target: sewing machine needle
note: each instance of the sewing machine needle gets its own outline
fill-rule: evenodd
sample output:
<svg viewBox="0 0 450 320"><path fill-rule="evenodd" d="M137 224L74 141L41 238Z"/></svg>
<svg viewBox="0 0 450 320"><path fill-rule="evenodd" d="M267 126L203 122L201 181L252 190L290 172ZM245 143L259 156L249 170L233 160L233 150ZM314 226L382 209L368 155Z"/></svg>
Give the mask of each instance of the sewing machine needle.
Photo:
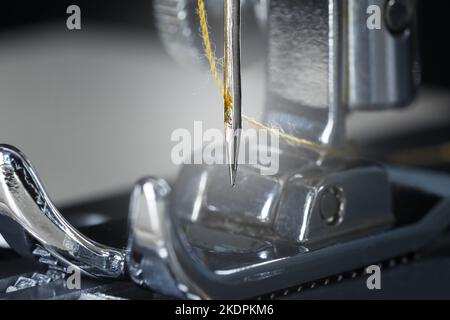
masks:
<svg viewBox="0 0 450 320"><path fill-rule="evenodd" d="M224 115L225 135L227 158L229 167L230 181L231 185L235 186L238 164L238 160L242 126L241 111L241 81L240 58L240 0L224 0L224 47L225 51L224 72Z"/></svg>

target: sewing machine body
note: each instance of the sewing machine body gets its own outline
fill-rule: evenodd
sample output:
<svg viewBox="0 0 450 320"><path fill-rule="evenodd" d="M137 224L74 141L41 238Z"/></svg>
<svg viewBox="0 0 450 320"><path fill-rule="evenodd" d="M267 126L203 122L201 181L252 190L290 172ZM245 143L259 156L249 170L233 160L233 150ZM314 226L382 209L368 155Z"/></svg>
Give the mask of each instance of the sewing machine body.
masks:
<svg viewBox="0 0 450 320"><path fill-rule="evenodd" d="M270 177L260 175L257 167L243 166L237 179L238 188L224 188L222 182L227 173L223 166L185 166L175 184L165 213L146 213L161 216L161 224L168 220L177 233L173 252L181 259L162 259L167 269L172 270L173 289L181 283L187 294L207 298L225 298L238 294L244 297L252 297L331 275L341 269L336 265L328 271L324 265L312 273L310 263L319 266L320 257L315 262L311 257L330 255L325 265L332 264L335 249L343 257L352 252L347 267L356 268L381 258L376 251L370 253L363 247L345 250L365 240L372 239L376 248L377 236L388 239L390 234L396 235L392 182L384 166L352 156L329 156L284 142L277 151L280 157L280 169L278 174ZM273 0L264 4L266 13L268 53L267 62L267 105L264 121L293 136L331 147L346 146L345 117L351 111L388 109L406 106L414 99L419 80L414 18L415 2L401 3L407 6L408 21L402 30L393 31L386 26L377 30L367 28L368 8L375 5L388 15L391 6L385 1ZM146 280L154 277L158 272L145 263L146 257L143 263L131 262ZM143 257L152 256L144 248L131 246L131 250L143 250ZM145 285L158 290L165 290L150 281ZM179 1L178 6L193 6L191 1ZM395 248L405 253L409 250L406 244ZM178 42L166 39L169 48ZM170 294L183 295L182 291L171 290ZM386 250L384 259L392 255ZM234 286L246 287L238 291Z"/></svg>
<svg viewBox="0 0 450 320"><path fill-rule="evenodd" d="M19 166L1 162L3 180L11 182L2 185L0 215L14 221L23 242L8 237L11 247L20 252L24 243L26 253L40 245L42 257L51 256L56 265L77 265L86 275L97 278L121 277L125 271L137 285L171 297L194 299L225 299L271 297L274 293L299 292L304 286L341 280L343 274L416 251L440 235L450 223L448 193L444 190L448 180L431 190L427 187L439 179L426 173L389 167L346 151L335 155L282 140L273 151L279 158L278 172L271 175L261 175L264 165L256 164L240 165L235 189L227 185L227 168L223 165L190 164L183 166L177 179L171 184L160 178L144 178L137 184L131 196L127 250L118 251L98 244L80 234L62 217L48 198L31 165L19 151L7 146L1 146L2 156L14 155ZM246 1L243 5L243 17L255 23L265 38L267 86L264 123L298 139L304 139L326 148L347 150L345 118L350 112L383 110L406 107L415 99L420 79L415 13L416 1L356 0L272 0L268 1ZM158 0L153 3L160 34L166 47L176 60L189 64L202 56L202 44L197 31L196 0ZM416 190L415 197L433 200L429 208L417 208L409 219L397 204L411 189ZM216 2L209 2L206 7L211 14L212 28L221 28L216 25L220 11ZM381 28L370 28L368 20L377 12L381 14ZM24 169L32 179L23 178ZM25 219L30 207L33 214ZM252 145L256 149L266 146Z"/></svg>

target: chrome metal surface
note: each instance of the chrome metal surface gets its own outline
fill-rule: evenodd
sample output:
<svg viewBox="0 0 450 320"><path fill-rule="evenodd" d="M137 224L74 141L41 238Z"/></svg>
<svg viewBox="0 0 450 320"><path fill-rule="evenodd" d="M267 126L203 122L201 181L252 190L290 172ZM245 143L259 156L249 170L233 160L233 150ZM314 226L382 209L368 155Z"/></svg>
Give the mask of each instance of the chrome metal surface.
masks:
<svg viewBox="0 0 450 320"><path fill-rule="evenodd" d="M140 181L136 186L132 194L130 204L129 224L130 228L128 249L131 253L127 261L130 275L134 282L163 294L175 297L196 299L198 297L190 291L202 292L185 274L178 260L176 245L172 236L175 227L170 217L170 205L171 187L162 179L148 178Z"/></svg>
<svg viewBox="0 0 450 320"><path fill-rule="evenodd" d="M320 199L320 213L322 218L327 224L331 225L335 225L339 224L343 222L346 208L346 199L344 190L342 188L335 186L327 186L322 192Z"/></svg>
<svg viewBox="0 0 450 320"><path fill-rule="evenodd" d="M197 0L156 0L153 2L154 14L159 35L168 53L177 61L186 66L197 66L202 64L206 65L200 29ZM267 5L265 0L241 0L241 14L244 25L242 30L244 39L243 48L245 64L250 64L264 56L264 42L262 30L265 28L266 10ZM223 10L224 6L222 1L204 1L205 7L207 11L211 34L210 34L215 47L216 52L223 52L223 24L224 14Z"/></svg>
<svg viewBox="0 0 450 320"><path fill-rule="evenodd" d="M387 0L347 0L343 1L329 0L304 0L298 1L274 0L270 3L269 16L268 99L266 120L280 127L291 134L325 144L340 145L345 139L345 128L344 119L347 111L388 109L406 106L411 103L416 94L420 80L420 68L417 51L417 35L414 18L406 30L399 34L393 34L382 19ZM370 30L367 25L368 10L372 5L380 9L381 29ZM416 1L408 1L409 10L415 14Z"/></svg>
<svg viewBox="0 0 450 320"><path fill-rule="evenodd" d="M242 127L241 92L241 51L240 47L241 37L240 32L241 16L240 12L241 8L241 0L224 0L224 74L224 114L225 136L226 149L229 168L230 182L233 187L235 184L237 170Z"/></svg>
<svg viewBox="0 0 450 320"><path fill-rule="evenodd" d="M326 157L319 166L311 159L315 156L304 150L294 150L284 149L280 155L280 170L276 176L261 176L256 166L242 165L235 187L224 187L221 183L227 174L224 166L185 166L177 180L175 187L177 209L180 219L210 228L219 229L231 234L251 237L263 241L287 241L293 245L311 248L323 247L333 242L337 242L375 233L392 225L394 221L391 205L390 187L385 169L377 164L361 160ZM339 205L339 223L331 225L322 219L323 195L332 187L339 189L345 196L345 205Z"/></svg>
<svg viewBox="0 0 450 320"><path fill-rule="evenodd" d="M349 239L342 238L338 241L333 241L333 245L311 246L285 241L277 241L274 237L261 235L245 227L249 224L225 219L221 222L215 219L208 221L208 213L202 212L198 215L195 211L199 203L203 210L211 209L213 199L207 197L207 186L197 198L185 194L187 190L182 183L192 181L189 175L199 176L192 171L201 169L194 166L187 170L185 180L180 180L181 185L172 191L164 181L159 179L150 179L142 181L136 188L132 198L130 221L130 271L132 278L136 283L178 298L203 299L230 299L249 298L289 288L351 270L362 267L419 249L446 229L450 223L450 200L443 200L435 205L428 215L416 223L375 233L369 236L365 234L356 235ZM267 232L268 229L260 225L256 230ZM402 185L402 180L394 181L395 185ZM405 175L414 175L414 171ZM225 176L227 168L223 168Z"/></svg>
<svg viewBox="0 0 450 320"><path fill-rule="evenodd" d="M435 234L444 230L441 224L449 224L449 218L443 214L450 203L444 201L424 219L415 225L396 229L392 203L392 186L385 168L375 163L349 157L334 157L300 147L282 143L278 151L280 170L275 176L261 176L256 166L242 165L234 188L221 184L227 173L226 166L184 166L171 194L157 198L158 180L149 180L138 187L133 203L146 203L144 213L133 207L133 217L142 215L143 226L132 222L131 261L133 278L136 282L156 290L179 297L204 298L246 298L285 288L343 271L417 248L427 241L426 233ZM268 78L265 122L289 134L324 145L339 147L345 145L345 115L352 110L391 108L409 104L416 91L418 65L415 54L415 35L414 24L402 33L393 35L383 22L382 30L367 29L368 5L385 6L386 0L272 0L260 2L259 9L264 7L268 30ZM158 224L158 228L150 227L141 235L142 227ZM145 185L152 191L145 195Z"/></svg>
<svg viewBox="0 0 450 320"><path fill-rule="evenodd" d="M160 36L166 49L171 56L178 61L184 64L200 64L202 55L202 45L200 37L196 37L196 34L199 29L198 19L196 15L197 6L196 1L186 0L154 0L153 5L155 15L156 25Z"/></svg>
<svg viewBox="0 0 450 320"><path fill-rule="evenodd" d="M37 245L49 254L48 258L57 263L76 266L86 274L97 277L117 278L124 274L125 251L104 246L89 239L80 233L69 224L58 211L45 191L32 166L21 152L13 147L0 144L0 232L11 247L20 253L26 255L35 255ZM37 255L42 259L42 254Z"/></svg>
<svg viewBox="0 0 450 320"><path fill-rule="evenodd" d="M268 41L268 73L266 121L293 135L327 145L341 146L345 141L345 116L348 111L389 109L406 106L415 98L420 80L420 66L418 57L415 13L416 0L398 1L405 4L410 21L402 32L392 32L392 25L400 24L404 18L384 12L391 2L387 0L273 0L269 1L245 1L244 8L255 7L259 21L267 27ZM175 21L181 28L170 28L166 23L161 30L162 38L168 47L174 46L176 54L194 51L198 61L203 56L200 36L196 36L198 28L198 20L195 14L195 0L157 0L156 15L159 22ZM368 9L373 6L380 7L381 29L368 29L367 21L371 13ZM207 2L213 31L219 28L217 2ZM178 41L179 34L189 35L189 41ZM178 18L167 19L165 12L170 12ZM244 53L251 52L251 56L257 56L257 51L243 49ZM165 8L171 4L171 10L158 10L163 3ZM245 36L244 46L255 37ZM177 35L168 37L168 30ZM214 41L219 44L220 35ZM250 19L245 16L244 23Z"/></svg>
<svg viewBox="0 0 450 320"><path fill-rule="evenodd" d="M346 111L343 99L344 91L345 60L343 55L344 31L342 27L345 5L345 1L331 0L303 0L299 1L281 0L270 1L268 22L269 26L268 87L268 96L266 114L266 122L281 128L286 132L297 137L328 145L341 146L345 139L345 130L344 119Z"/></svg>
<svg viewBox="0 0 450 320"><path fill-rule="evenodd" d="M384 12L386 24L389 29L392 33L399 34L404 32L408 28L410 28L413 22L415 13L415 9L411 4L416 4L410 0L389 0L386 4Z"/></svg>
<svg viewBox="0 0 450 320"><path fill-rule="evenodd" d="M227 175L227 166L212 166L190 165L184 167L172 191L166 182L159 179L142 180L136 187L131 200L130 218L129 269L132 278L136 283L171 296L194 299L203 298L246 298L269 292L287 282L294 285L298 278L294 273L303 270L300 262L336 243L349 243L391 228L394 218L391 211L390 188L385 170L377 165L366 162L331 158L323 159L322 165L318 167L310 151L285 148L281 156L281 172L275 176L261 176L257 167L243 165L235 188L223 185L223 180ZM329 224L321 218L322 199L329 186L337 186L346 193L346 206L340 207L343 218L338 224ZM293 260L298 260L299 265L286 268ZM372 181L364 188L359 187L366 181ZM375 189L379 196L373 197Z"/></svg>
<svg viewBox="0 0 450 320"><path fill-rule="evenodd" d="M416 0L401 1L406 7L410 21L401 32L393 33L386 21L388 13L383 10L392 1L380 0L348 0L348 33L347 37L348 77L348 105L351 110L372 110L397 108L409 105L416 95L420 81L420 67L418 54L416 21L415 17L416 7ZM367 26L367 11L370 6L381 8L381 16L386 18L381 21L381 29L369 30ZM402 16L391 19L403 20Z"/></svg>

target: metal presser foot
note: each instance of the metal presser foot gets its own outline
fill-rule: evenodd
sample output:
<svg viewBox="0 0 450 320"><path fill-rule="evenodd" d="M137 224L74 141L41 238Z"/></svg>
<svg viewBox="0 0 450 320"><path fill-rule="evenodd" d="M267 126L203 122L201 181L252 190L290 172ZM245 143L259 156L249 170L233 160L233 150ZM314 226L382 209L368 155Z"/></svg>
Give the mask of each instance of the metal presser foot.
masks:
<svg viewBox="0 0 450 320"><path fill-rule="evenodd" d="M235 188L223 187L228 175L226 166L184 166L172 190L162 179L143 180L134 191L130 213L129 268L132 279L138 284L178 298L227 299L249 298L296 290L303 284L379 263L387 259L416 251L435 238L450 225L449 179L444 177L440 184L443 188L427 189L434 178L431 174L390 168L351 156L332 156L283 142L278 149L280 169L275 176L262 176L258 166L240 166ZM407 6L401 30L385 27L373 32L366 27L367 7L375 4L389 11L386 1L334 0L273 0L269 2L258 2L258 6L265 5L267 14L260 22L267 23L268 57L267 109L264 122L280 128L288 134L327 146L338 148L345 145L345 115L350 111L387 109L405 106L414 98L418 83L414 19L415 1L396 3ZM170 52L181 52L170 48L195 45L196 26L189 23L195 20L195 0L170 1L158 0L155 9L164 41ZM180 20L167 18L167 12L176 16L177 10L184 10L185 19L175 28L164 28L165 24ZM427 206L405 206L403 201L409 197L423 201ZM184 38L174 37L163 30L183 30Z"/></svg>
<svg viewBox="0 0 450 320"><path fill-rule="evenodd" d="M21 152L13 147L5 145L0 145L0 232L10 246L21 255L33 257L42 263L53 269L59 270L64 272L69 265L77 268L85 275L102 278L118 278L124 276L125 260L125 251L107 247L90 240L75 229L63 218L49 198L39 180L32 166Z"/></svg>
<svg viewBox="0 0 450 320"><path fill-rule="evenodd" d="M311 163L291 168L290 174L269 178L261 177L256 169L245 165L237 181L238 187L225 190L219 186L228 173L225 166L185 166L173 191L164 180L151 178L141 181L134 190L131 203L129 248L130 252L128 264L131 278L138 284L172 297L194 299L234 299L262 297L278 292L296 292L302 285L316 281L330 281L334 276L353 271L419 250L446 230L450 224L450 194L448 190L450 178L435 177L431 174L398 169L386 169L370 163L348 161L346 166L336 167L335 159L330 159L319 168ZM425 201L429 207L406 211L391 205L409 197ZM421 187L430 183L443 186L433 190Z"/></svg>

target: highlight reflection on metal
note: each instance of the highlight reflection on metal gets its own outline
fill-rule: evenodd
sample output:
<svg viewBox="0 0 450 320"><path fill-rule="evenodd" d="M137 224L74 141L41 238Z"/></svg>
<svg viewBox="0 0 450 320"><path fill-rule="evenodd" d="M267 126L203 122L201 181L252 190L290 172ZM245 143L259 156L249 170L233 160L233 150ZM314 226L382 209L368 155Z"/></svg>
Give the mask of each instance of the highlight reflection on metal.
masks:
<svg viewBox="0 0 450 320"><path fill-rule="evenodd" d="M240 27L241 20L240 11L240 0L224 0L224 48L225 53L224 70L224 118L226 147L229 169L230 181L231 185L235 185L241 136L242 123L241 98L241 76Z"/></svg>
<svg viewBox="0 0 450 320"><path fill-rule="evenodd" d="M368 110L391 109L407 106L416 95L420 78L420 66L418 56L416 11L417 1L412 0L404 2L411 16L409 25L402 33L393 33L385 25L379 30L369 30L367 26L367 7L374 5L384 9L387 0L371 0L367 1L353 0L273 0L269 1L250 0L242 2L243 32L253 31L245 36L244 46L253 39L259 39L261 33L251 26L255 18L250 12L257 8L258 20L264 27L268 43L267 68L267 96L265 122L280 128L287 133L301 138L328 145L340 146L345 143L345 113L357 110ZM154 5L157 20L161 26L159 31L165 45L179 61L181 57L188 65L201 60L203 50L196 11L196 0L157 0ZM212 31L222 27L218 14L221 10L219 1L207 1L206 5L209 13ZM245 47L244 54L255 59L266 51L256 45ZM186 59L190 52L194 52L195 59Z"/></svg>
<svg viewBox="0 0 450 320"><path fill-rule="evenodd" d="M284 152L281 160L283 166L279 175L272 177L261 176L255 167L243 165L235 188L228 186L224 187L222 182L228 172L224 166L184 166L173 191L164 180L151 178L140 182L133 192L130 209L129 271L132 279L137 283L155 291L180 298L246 298L294 285L303 279L314 278L319 270L313 257L331 259L323 264L331 273L336 271L331 262L338 258L332 254L322 254L331 243L350 243L389 228L393 223L387 177L384 169L372 163L339 159L324 159L322 167L315 168L314 157L305 150ZM323 190L335 185L340 186L341 190L347 192L351 200L345 208L345 218L341 223L331 225L321 218ZM360 188L364 181L371 181L370 185ZM371 197L376 190L380 197Z"/></svg>
<svg viewBox="0 0 450 320"><path fill-rule="evenodd" d="M80 233L67 222L58 211L47 195L32 166L21 152L13 147L5 145L0 145L0 232L11 247L20 253L26 255L30 255L34 252L44 249L57 261L65 265L73 265L79 268L83 272L92 276L114 278L122 276L124 272L125 252L104 246L89 239Z"/></svg>
<svg viewBox="0 0 450 320"><path fill-rule="evenodd" d="M190 293L189 288L196 287L185 275L183 269L179 264L172 237L172 222L169 216L169 201L172 190L168 184L162 179L147 178L140 181L135 187L131 197L129 219L129 240L128 249L131 253L127 261L131 278L137 283L163 294L175 297L197 299L194 294Z"/></svg>
<svg viewBox="0 0 450 320"><path fill-rule="evenodd" d="M415 249L427 241L428 235L442 232L450 217L445 214L450 201L444 201L430 212L430 216L413 225L395 229L395 217L392 209L392 181L388 178L387 169L372 162L347 157L331 157L317 152L281 143L278 174L272 177L261 176L254 166L241 165L239 176L235 176L237 187L224 186L222 182L228 171L220 166L185 166L171 192L163 197L153 197L161 182L155 178L142 183L153 190L152 196L145 196L144 187L138 187L139 198L133 197L133 203L146 202L144 212L137 213L133 208L132 216L143 215L149 221L147 231L144 226L133 222L129 249L132 278L141 285L179 297L195 298L248 298L363 266ZM413 22L402 34L392 34L387 27L374 32L366 28L367 6L373 4L383 8L385 0L271 0L271 1L245 1L249 7L260 3L265 9L261 22L266 25L268 41L267 75L267 108L264 123L281 128L282 132L325 145L341 147L346 144L345 117L348 110L393 108L407 105L416 94L416 34ZM232 98L241 92L228 92L236 82L232 79L238 70L229 59L237 56L237 47L226 46L225 74L227 92ZM184 28L189 31L189 49L200 43L197 26L188 22L195 21L195 10L184 12ZM232 9L237 0L225 0L225 8ZM233 33L227 34L228 44L238 40ZM192 6L197 0L181 0L183 4ZM228 118L228 127L233 128L233 112ZM156 11L157 19L161 21L167 16ZM172 42L165 32L162 33L165 43ZM414 13L415 1L407 2ZM213 20L212 30L221 26ZM173 0L157 0L169 5ZM237 15L229 14L227 22ZM233 134L226 136L233 142Z"/></svg>
<svg viewBox="0 0 450 320"><path fill-rule="evenodd" d="M268 19L268 41L269 45L268 68L268 95L266 121L279 126L287 133L323 144L341 146L345 141L345 116L348 111L390 109L406 106L412 101L417 91L419 67L417 56L417 36L414 19L410 27L401 34L392 34L385 26L380 30L368 30L367 25L367 8L372 4L384 9L386 0L361 1L357 0L273 0L269 2ZM411 12L415 12L416 1L406 1Z"/></svg>
<svg viewBox="0 0 450 320"><path fill-rule="evenodd" d="M205 192L202 198L202 210L196 222L190 219L196 200L184 183L203 183L200 172L208 172L209 183L216 183L228 173L224 169L221 177L215 176L209 169L190 165L182 174L174 191L163 179L151 178L141 181L135 188L131 201L130 214L129 269L131 278L138 284L164 294L179 298L200 299L230 299L249 298L296 286L303 283L327 277L416 250L446 229L450 222L449 210L450 200L437 204L424 219L415 224L389 229L384 228L382 233L374 224L369 237L366 228L375 220L379 207L369 218L362 209L367 203L351 208L342 224L331 226L318 217L316 210L311 211L306 228L308 236L313 236L314 241L305 240L301 243L297 240L277 239L282 234L274 234L271 227L265 228L260 225L251 229L249 221L239 223L245 216L237 212L230 220L207 211L210 203L215 205L217 198ZM299 195L298 181L289 183L283 193ZM363 172L356 168L343 178L339 172L335 178L352 181L352 176ZM252 180L252 174L243 166L244 175ZM240 192L230 186L226 193ZM250 202L248 207L242 202L242 208L252 209ZM333 238L326 237L327 232L334 233ZM397 185L404 183L400 180L393 182ZM243 195L238 201L246 201ZM376 168L372 174L378 174ZM363 182L366 177L360 177Z"/></svg>

